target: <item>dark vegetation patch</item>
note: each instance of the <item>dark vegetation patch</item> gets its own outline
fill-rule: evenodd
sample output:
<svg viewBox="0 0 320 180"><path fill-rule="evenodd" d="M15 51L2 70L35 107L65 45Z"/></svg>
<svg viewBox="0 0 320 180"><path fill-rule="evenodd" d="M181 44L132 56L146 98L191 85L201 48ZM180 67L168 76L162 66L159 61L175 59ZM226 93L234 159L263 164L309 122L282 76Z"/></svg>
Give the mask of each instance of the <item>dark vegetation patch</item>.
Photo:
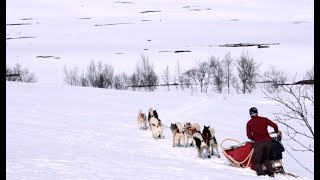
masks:
<svg viewBox="0 0 320 180"><path fill-rule="evenodd" d="M211 8L202 8L199 6L185 6L181 8L188 9L190 11L196 11L207 10L211 10Z"/></svg>
<svg viewBox="0 0 320 180"><path fill-rule="evenodd" d="M115 1L117 2L113 2L115 3L128 4L132 4L134 2L124 1Z"/></svg>
<svg viewBox="0 0 320 180"><path fill-rule="evenodd" d="M190 50L178 50L174 51L174 53L178 53L191 52Z"/></svg>
<svg viewBox="0 0 320 180"><path fill-rule="evenodd" d="M173 51L158 51L160 53L171 52Z"/></svg>
<svg viewBox="0 0 320 180"><path fill-rule="evenodd" d="M291 23L297 24L308 23L307 21L306 21L295 21Z"/></svg>
<svg viewBox="0 0 320 180"><path fill-rule="evenodd" d="M35 38L37 37L17 37L9 38L11 37L7 38L6 39L6 40L17 39L24 39Z"/></svg>
<svg viewBox="0 0 320 180"><path fill-rule="evenodd" d="M143 11L139 13L148 13L161 12L160 10L156 10L154 11Z"/></svg>
<svg viewBox="0 0 320 180"><path fill-rule="evenodd" d="M230 19L230 21L241 21L238 19Z"/></svg>
<svg viewBox="0 0 320 180"><path fill-rule="evenodd" d="M89 20L87 19L93 19L88 17L87 17L84 17L80 18L77 19Z"/></svg>
<svg viewBox="0 0 320 180"><path fill-rule="evenodd" d="M257 46L259 48L267 48L271 45L279 45L280 43L265 44L251 43L239 43L237 44L232 44L218 45L220 47L244 47Z"/></svg>
<svg viewBox="0 0 320 180"><path fill-rule="evenodd" d="M60 59L60 57L50 56L36 56L36 58L49 58Z"/></svg>
<svg viewBox="0 0 320 180"><path fill-rule="evenodd" d="M22 20L33 20L33 18L21 18L23 19L19 19Z"/></svg>
<svg viewBox="0 0 320 180"><path fill-rule="evenodd" d="M32 25L32 23L12 23L10 24L6 24L6 26L11 26L24 25Z"/></svg>
<svg viewBox="0 0 320 180"><path fill-rule="evenodd" d="M149 50L147 49L142 49L145 50Z"/></svg>
<svg viewBox="0 0 320 180"><path fill-rule="evenodd" d="M201 9L199 8L195 8L191 9L188 10L192 11L201 11Z"/></svg>
<svg viewBox="0 0 320 180"><path fill-rule="evenodd" d="M151 20L140 20L143 21L153 21Z"/></svg>
<svg viewBox="0 0 320 180"><path fill-rule="evenodd" d="M118 55L123 54L125 53L123 53L117 52L119 53L114 53L116 54L120 54Z"/></svg>
<svg viewBox="0 0 320 180"><path fill-rule="evenodd" d="M261 48L269 48L271 46L263 45L259 45L256 47Z"/></svg>
<svg viewBox="0 0 320 180"><path fill-rule="evenodd" d="M93 26L107 26L118 25L131 24L135 24L133 23L111 23L107 24L97 24Z"/></svg>

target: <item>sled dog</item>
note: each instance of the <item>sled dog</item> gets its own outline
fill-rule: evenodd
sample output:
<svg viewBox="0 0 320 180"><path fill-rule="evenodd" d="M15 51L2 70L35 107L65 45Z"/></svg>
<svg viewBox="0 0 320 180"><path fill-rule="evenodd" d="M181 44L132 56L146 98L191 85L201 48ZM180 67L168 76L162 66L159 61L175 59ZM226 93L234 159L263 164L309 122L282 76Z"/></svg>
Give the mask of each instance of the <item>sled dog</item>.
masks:
<svg viewBox="0 0 320 180"><path fill-rule="evenodd" d="M148 115L148 121L150 129L151 127L150 119L153 117L156 117L154 118L159 119L158 116L157 112L154 108L154 110L151 108L149 108Z"/></svg>
<svg viewBox="0 0 320 180"><path fill-rule="evenodd" d="M217 155L220 159L220 154L219 154L217 141L216 141L214 128L210 128L210 124L207 128L204 124L204 128L202 132L202 136L204 140L209 148L209 155L214 155L214 152L213 147L216 150L217 154Z"/></svg>
<svg viewBox="0 0 320 180"><path fill-rule="evenodd" d="M205 156L204 151L206 148L206 153L208 151L208 147L204 140L202 136L199 132L195 132L193 135L193 139L195 140L197 151L198 149L198 155L201 159L201 157L204 158ZM208 157L210 158L210 154Z"/></svg>
<svg viewBox="0 0 320 180"><path fill-rule="evenodd" d="M147 129L146 118L145 114L141 112L143 111L141 110L139 110L138 117L137 118L140 129L140 130L144 129L145 131Z"/></svg>
<svg viewBox="0 0 320 180"><path fill-rule="evenodd" d="M183 125L179 122L175 123L177 124L172 124L171 122L170 128L173 135L173 147L178 146L180 146L180 141L182 138L185 142L184 138L184 134L182 126Z"/></svg>
<svg viewBox="0 0 320 180"><path fill-rule="evenodd" d="M188 146L189 138L193 139L192 140L191 144L189 145L192 146L195 144L193 138L193 134L196 132L200 132L200 125L197 123L191 124L190 122L186 122L188 123L185 123L184 128L184 140L185 138L184 146L186 147Z"/></svg>
<svg viewBox="0 0 320 180"><path fill-rule="evenodd" d="M157 140L160 138L164 138L163 131L161 124L161 121L154 117L151 117L150 119L151 129L153 137L154 138Z"/></svg>

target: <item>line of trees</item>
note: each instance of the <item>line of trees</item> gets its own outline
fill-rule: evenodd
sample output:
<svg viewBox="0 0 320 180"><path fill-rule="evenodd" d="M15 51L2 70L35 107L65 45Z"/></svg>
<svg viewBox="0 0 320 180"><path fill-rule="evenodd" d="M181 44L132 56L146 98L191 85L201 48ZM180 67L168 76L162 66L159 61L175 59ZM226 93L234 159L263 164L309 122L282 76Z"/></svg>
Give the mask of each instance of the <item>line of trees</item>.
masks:
<svg viewBox="0 0 320 180"><path fill-rule="evenodd" d="M270 67L267 71L260 73L261 64L258 64L247 52L243 52L239 58L232 58L230 53L227 53L221 60L219 57L211 56L206 60L197 62L195 66L185 70L182 69L178 60L174 73L170 73L170 67L166 66L160 76L156 74L154 65L147 56L142 55L140 60L136 65L134 72L130 74L125 73L115 74L112 66L107 64L103 65L101 61L97 62L93 61L89 64L85 71L80 74L78 68L76 67L72 69L64 69L65 75L65 82L70 85L95 87L121 90L126 89L152 91L156 90L158 86L166 86L168 91L170 91L170 87L175 86L176 88L180 87L181 90L190 89L192 93L195 92L208 93L208 91L214 91L218 93L235 91L237 93L251 93L256 87L256 82L267 82L261 87L266 88L268 92L274 92L278 90L278 84L287 81L287 76L284 72L279 70L274 67ZM309 77L312 73L310 69Z"/></svg>
<svg viewBox="0 0 320 180"><path fill-rule="evenodd" d="M21 64L18 63L13 67L12 68L8 65L6 65L6 81L11 81L28 82L33 83L37 82L37 79L34 73L32 73L26 68L22 68Z"/></svg>

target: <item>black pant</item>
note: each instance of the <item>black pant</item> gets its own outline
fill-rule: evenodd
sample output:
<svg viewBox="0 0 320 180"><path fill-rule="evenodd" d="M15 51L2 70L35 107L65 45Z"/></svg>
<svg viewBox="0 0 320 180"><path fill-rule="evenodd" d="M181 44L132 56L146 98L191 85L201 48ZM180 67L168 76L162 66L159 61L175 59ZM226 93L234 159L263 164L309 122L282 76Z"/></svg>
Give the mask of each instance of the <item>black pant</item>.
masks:
<svg viewBox="0 0 320 180"><path fill-rule="evenodd" d="M262 164L266 164L265 165L267 169L267 174L275 174L272 166L271 161L269 158L270 153L272 145L271 142L267 141L264 142L256 142L253 147L254 149L253 155L253 159L254 167L257 173L257 175L264 175L266 174L263 170L262 168Z"/></svg>

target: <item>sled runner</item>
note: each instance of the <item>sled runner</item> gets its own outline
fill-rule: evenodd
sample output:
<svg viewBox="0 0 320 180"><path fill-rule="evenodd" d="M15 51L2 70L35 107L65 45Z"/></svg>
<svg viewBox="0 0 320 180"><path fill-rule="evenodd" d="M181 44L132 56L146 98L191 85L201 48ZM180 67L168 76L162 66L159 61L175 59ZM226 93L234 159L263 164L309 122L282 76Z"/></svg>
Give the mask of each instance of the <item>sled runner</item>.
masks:
<svg viewBox="0 0 320 180"><path fill-rule="evenodd" d="M242 143L236 140L232 139L226 139L222 141L220 145L223 153L232 166L240 168L245 168L250 167L253 171L254 169L254 164L252 158L252 157L254 150L253 146L254 142L255 141L250 141L244 142ZM288 175L292 176L297 178L299 176L296 176L290 173L286 173L284 170L282 163L282 152L284 152L284 149L281 143L280 144L281 138L281 134L275 137L272 137L273 141L272 142L272 149L269 157L270 159L275 173L279 174ZM227 142L231 143L236 144L229 147L224 147L224 143L226 143ZM266 170L266 168L263 164L263 170L267 171Z"/></svg>

